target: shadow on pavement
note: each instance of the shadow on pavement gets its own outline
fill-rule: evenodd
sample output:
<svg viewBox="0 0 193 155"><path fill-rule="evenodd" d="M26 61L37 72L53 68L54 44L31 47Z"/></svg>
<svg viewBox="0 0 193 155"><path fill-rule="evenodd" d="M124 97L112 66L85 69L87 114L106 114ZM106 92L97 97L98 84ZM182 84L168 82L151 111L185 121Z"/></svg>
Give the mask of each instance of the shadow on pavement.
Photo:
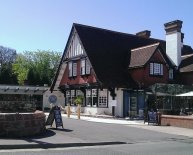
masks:
<svg viewBox="0 0 193 155"><path fill-rule="evenodd" d="M56 133L53 131L49 129L46 129L46 131L40 134L33 136L27 137L23 137L26 138L30 139L30 138L34 139L38 139L51 137L55 135Z"/></svg>
<svg viewBox="0 0 193 155"><path fill-rule="evenodd" d="M50 130L61 131L68 132L72 132L74 130L62 128L49 128Z"/></svg>
<svg viewBox="0 0 193 155"><path fill-rule="evenodd" d="M45 132L35 135L31 136L14 137L13 135L13 138L10 134L10 136L2 135L1 134L0 139L5 139L12 140L10 139L15 140L22 140L31 139L35 139L33 138L38 139L45 138L53 136L56 134L54 131L47 129L46 128Z"/></svg>

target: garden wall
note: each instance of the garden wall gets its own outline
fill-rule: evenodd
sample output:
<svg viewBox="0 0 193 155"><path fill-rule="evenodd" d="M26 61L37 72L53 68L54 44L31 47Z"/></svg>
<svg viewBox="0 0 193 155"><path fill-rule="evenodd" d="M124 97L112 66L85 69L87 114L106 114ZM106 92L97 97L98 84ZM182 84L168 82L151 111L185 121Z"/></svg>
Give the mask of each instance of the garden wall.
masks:
<svg viewBox="0 0 193 155"><path fill-rule="evenodd" d="M33 113L0 113L0 136L13 137L17 137L30 136L38 134L43 132L44 130L45 132L45 118L46 118L45 114L41 111L37 111Z"/></svg>
<svg viewBox="0 0 193 155"><path fill-rule="evenodd" d="M182 116L166 115L162 115L161 118L161 126L174 126L178 127L189 128L193 129L193 116Z"/></svg>

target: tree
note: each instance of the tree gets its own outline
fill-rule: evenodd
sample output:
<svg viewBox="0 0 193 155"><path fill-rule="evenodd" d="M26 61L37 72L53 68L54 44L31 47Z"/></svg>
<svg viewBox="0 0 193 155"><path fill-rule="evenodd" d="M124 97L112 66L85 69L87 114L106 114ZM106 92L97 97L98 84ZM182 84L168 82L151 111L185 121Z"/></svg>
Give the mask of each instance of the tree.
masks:
<svg viewBox="0 0 193 155"><path fill-rule="evenodd" d="M13 72L12 67L12 63L15 61L16 57L16 50L9 48L1 46L0 47L0 84L17 84L17 80L16 76Z"/></svg>
<svg viewBox="0 0 193 155"><path fill-rule="evenodd" d="M5 64L2 66L1 65L0 72L0 84L17 84L17 78L15 74L13 74L12 69L11 67Z"/></svg>
<svg viewBox="0 0 193 155"><path fill-rule="evenodd" d="M29 62L24 54L18 54L15 62L12 66L13 66L13 72L17 75L17 79L19 84L22 85L24 84L24 80L28 79L27 78L27 76L30 66L30 62Z"/></svg>
<svg viewBox="0 0 193 155"><path fill-rule="evenodd" d="M48 51L42 50L38 50L33 52L31 51L27 51L22 54L18 55L16 61L13 65L14 71L18 76L18 80L21 85L23 85L25 79L26 80L27 80L30 85L42 85L46 84L50 85L54 76L54 74L59 64L61 58L61 54L60 52Z"/></svg>
<svg viewBox="0 0 193 155"><path fill-rule="evenodd" d="M11 64L15 61L16 57L16 50L9 48L1 46L0 47L0 66L3 66L5 64Z"/></svg>

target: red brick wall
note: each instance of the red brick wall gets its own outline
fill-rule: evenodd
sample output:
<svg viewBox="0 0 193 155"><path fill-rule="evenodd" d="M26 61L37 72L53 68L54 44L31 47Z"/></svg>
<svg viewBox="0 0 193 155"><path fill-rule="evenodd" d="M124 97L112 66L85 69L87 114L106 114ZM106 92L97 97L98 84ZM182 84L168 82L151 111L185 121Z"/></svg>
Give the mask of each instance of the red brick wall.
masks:
<svg viewBox="0 0 193 155"><path fill-rule="evenodd" d="M77 76L75 77L70 77L69 79L68 72L68 64L65 71L64 72L63 78L62 79L60 85L63 85L68 83L68 85L78 84L89 83L95 83L96 81L96 80L92 67L91 69L91 73L90 75L82 76L80 74L80 69L81 71L80 67L80 63L81 63L79 59L77 62Z"/></svg>
<svg viewBox="0 0 193 155"><path fill-rule="evenodd" d="M145 67L137 68L129 70L129 72L134 80L139 84L140 84L141 87L147 87L153 84L158 83L168 83L168 67L167 67L163 58L159 52L157 50L152 57L149 62ZM151 76L150 73L150 62L155 62L164 64L163 65L163 76Z"/></svg>
<svg viewBox="0 0 193 155"><path fill-rule="evenodd" d="M0 135L11 137L15 137L30 136L38 134L44 132L46 128L45 127L45 118L46 118L45 114L41 111L37 111L34 113L23 113L19 114L15 113L0 113Z"/></svg>
<svg viewBox="0 0 193 155"><path fill-rule="evenodd" d="M180 116L166 115L162 115L161 118L161 125L164 126L174 126L178 127L189 128L193 129L193 117L189 116Z"/></svg>

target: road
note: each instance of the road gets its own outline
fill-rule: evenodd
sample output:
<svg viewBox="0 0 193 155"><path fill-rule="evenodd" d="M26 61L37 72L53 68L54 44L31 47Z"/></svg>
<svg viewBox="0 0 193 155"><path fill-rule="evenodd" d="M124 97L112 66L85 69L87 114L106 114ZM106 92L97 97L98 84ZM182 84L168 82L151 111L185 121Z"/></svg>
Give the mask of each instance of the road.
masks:
<svg viewBox="0 0 193 155"><path fill-rule="evenodd" d="M193 151L193 144L191 143L186 143L178 141L174 142L170 141L172 142L152 142L144 143L128 144L114 145L100 146L80 147L76 147L51 149L47 149L19 150L14 150L0 151L0 155L192 155Z"/></svg>
<svg viewBox="0 0 193 155"><path fill-rule="evenodd" d="M131 125L109 124L101 123L82 121L84 120L64 119L64 129L56 130L51 130L56 133L52 135L52 141L51 143L55 144L59 139L60 141L63 137L63 141L72 139L74 143L84 143L89 145L82 146L78 146L74 147L73 145L69 147L59 148L36 149L14 150L0 150L0 155L33 155L37 154L46 155L90 155L88 154L97 155L158 155L178 155L187 154L185 155L193 154L193 138L188 137L169 134L148 130L139 127L129 126ZM39 143L43 142L44 138L34 139L32 140ZM90 143L96 143L92 146L89 146Z"/></svg>

